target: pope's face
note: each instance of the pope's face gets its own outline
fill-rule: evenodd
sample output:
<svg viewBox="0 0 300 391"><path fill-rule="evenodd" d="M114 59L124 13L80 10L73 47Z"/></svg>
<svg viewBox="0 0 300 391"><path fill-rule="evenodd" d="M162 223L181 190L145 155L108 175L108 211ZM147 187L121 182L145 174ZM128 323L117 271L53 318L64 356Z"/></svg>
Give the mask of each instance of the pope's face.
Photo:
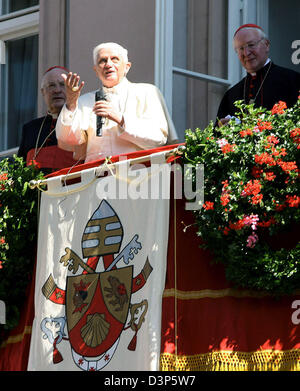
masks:
<svg viewBox="0 0 300 391"><path fill-rule="evenodd" d="M65 102L66 98L65 89L65 85L64 80L61 75L64 72L60 69L53 69L46 74L45 77L42 89L41 89L43 97L49 111L53 114L59 114Z"/></svg>
<svg viewBox="0 0 300 391"><path fill-rule="evenodd" d="M234 38L234 47L237 52L240 62L247 72L252 73L256 72L263 67L268 58L269 54L269 48L270 44L268 40L261 37L258 31L253 29L243 29L238 32Z"/></svg>
<svg viewBox="0 0 300 391"><path fill-rule="evenodd" d="M131 64L130 62L125 62L119 52L115 49L106 48L99 50L97 64L93 67L98 77L102 82L103 86L110 88L119 84L127 73L130 68Z"/></svg>

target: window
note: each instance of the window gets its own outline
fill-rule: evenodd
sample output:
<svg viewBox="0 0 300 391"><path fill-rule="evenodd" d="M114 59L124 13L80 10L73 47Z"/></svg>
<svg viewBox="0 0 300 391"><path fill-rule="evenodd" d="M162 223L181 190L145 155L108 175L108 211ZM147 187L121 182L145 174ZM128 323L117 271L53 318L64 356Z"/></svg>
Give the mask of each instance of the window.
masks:
<svg viewBox="0 0 300 391"><path fill-rule="evenodd" d="M234 55L232 47L228 45L228 37L231 32L231 28L233 15L239 15L238 10L235 14L231 12L232 0L157 0L157 36L156 47L160 48L157 53L158 59L156 65L156 82L166 98L180 141L184 141L184 133L187 128L206 127L210 120L214 120L216 115L219 103L225 91L235 80L231 77L233 66L231 62Z"/></svg>
<svg viewBox="0 0 300 391"><path fill-rule="evenodd" d="M0 73L0 146L1 156L16 153L20 142L22 129L23 124L31 120L36 117L37 108L38 74L38 42L39 20L39 8L37 0L0 0L0 62L1 64Z"/></svg>
<svg viewBox="0 0 300 391"><path fill-rule="evenodd" d="M269 9L268 25L269 27L269 36L271 43L271 59L277 64L294 70L298 72L300 71L300 67L299 62L293 61L293 52L299 47L299 43L293 48L293 44L300 40L299 28L300 14L300 4L299 0L286 0L283 2L279 0L272 0L272 5Z"/></svg>
<svg viewBox="0 0 300 391"><path fill-rule="evenodd" d="M239 26L246 23L255 23L263 27L271 41L271 58L277 64L299 71L299 28L300 6L299 0L287 0L283 2L279 0L236 0L156 0L156 43L155 84L161 89L173 119L180 141L184 141L184 134L186 129L205 128L210 121L214 121L220 101L226 89L240 80L245 74L233 49L232 40L234 33Z"/></svg>
<svg viewBox="0 0 300 391"><path fill-rule="evenodd" d="M39 4L39 0L3 0L0 2L1 6L1 15L3 15L11 13L18 11L23 10L30 7L36 6Z"/></svg>
<svg viewBox="0 0 300 391"><path fill-rule="evenodd" d="M173 53L173 118L179 130L188 128L205 127L211 118L215 118L219 98L222 97L229 83L227 79L227 14L228 2L224 0L216 5L216 1L210 0L174 0L174 21L173 42L175 43Z"/></svg>

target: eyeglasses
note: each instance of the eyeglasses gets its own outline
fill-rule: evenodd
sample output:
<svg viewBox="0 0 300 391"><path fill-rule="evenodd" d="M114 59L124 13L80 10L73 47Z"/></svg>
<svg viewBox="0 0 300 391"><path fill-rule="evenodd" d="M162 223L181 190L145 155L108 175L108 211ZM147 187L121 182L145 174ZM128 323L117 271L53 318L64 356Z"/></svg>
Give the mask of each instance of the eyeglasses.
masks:
<svg viewBox="0 0 300 391"><path fill-rule="evenodd" d="M62 81L57 83L53 82L49 82L49 83L45 85L45 87L47 90L52 92L53 91L58 88L60 89L64 89L65 87L65 83Z"/></svg>
<svg viewBox="0 0 300 391"><path fill-rule="evenodd" d="M247 49L251 50L255 49L262 40L264 40L264 38L261 38L261 39L255 42L252 42L248 44L241 46L237 48L235 48L235 51L239 54L243 54L244 50Z"/></svg>

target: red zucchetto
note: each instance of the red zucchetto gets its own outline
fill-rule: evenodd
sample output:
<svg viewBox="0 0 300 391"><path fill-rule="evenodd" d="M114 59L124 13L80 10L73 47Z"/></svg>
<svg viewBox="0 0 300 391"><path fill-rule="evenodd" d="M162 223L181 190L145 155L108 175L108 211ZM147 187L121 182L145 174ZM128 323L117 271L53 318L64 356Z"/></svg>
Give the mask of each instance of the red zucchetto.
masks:
<svg viewBox="0 0 300 391"><path fill-rule="evenodd" d="M51 70L56 69L61 69L67 72L68 74L69 72L70 71L66 68L62 66L53 66L51 67L44 72L44 75L51 71Z"/></svg>
<svg viewBox="0 0 300 391"><path fill-rule="evenodd" d="M234 35L235 36L241 29L246 28L256 28L262 30L260 31L264 31L261 27L255 24L245 24L241 26L236 30L236 31Z"/></svg>

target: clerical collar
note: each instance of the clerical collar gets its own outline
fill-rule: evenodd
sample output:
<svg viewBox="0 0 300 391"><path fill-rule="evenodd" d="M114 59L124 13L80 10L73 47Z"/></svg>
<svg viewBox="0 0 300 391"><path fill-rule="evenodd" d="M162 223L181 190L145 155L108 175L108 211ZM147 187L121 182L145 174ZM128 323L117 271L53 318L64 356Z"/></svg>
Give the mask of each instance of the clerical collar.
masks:
<svg viewBox="0 0 300 391"><path fill-rule="evenodd" d="M125 76L121 81L120 83L115 86L110 88L108 87L103 86L103 90L105 94L119 94L126 88L129 83L128 79Z"/></svg>
<svg viewBox="0 0 300 391"><path fill-rule="evenodd" d="M257 72L259 72L263 70L266 66L266 65L270 63L271 59L270 61L270 58L268 58L264 65L261 69L256 72L252 73L249 74L252 76L256 76L257 74Z"/></svg>
<svg viewBox="0 0 300 391"><path fill-rule="evenodd" d="M47 111L47 115L51 116L53 119L57 119L58 118L58 114L56 113L52 113L49 111Z"/></svg>

